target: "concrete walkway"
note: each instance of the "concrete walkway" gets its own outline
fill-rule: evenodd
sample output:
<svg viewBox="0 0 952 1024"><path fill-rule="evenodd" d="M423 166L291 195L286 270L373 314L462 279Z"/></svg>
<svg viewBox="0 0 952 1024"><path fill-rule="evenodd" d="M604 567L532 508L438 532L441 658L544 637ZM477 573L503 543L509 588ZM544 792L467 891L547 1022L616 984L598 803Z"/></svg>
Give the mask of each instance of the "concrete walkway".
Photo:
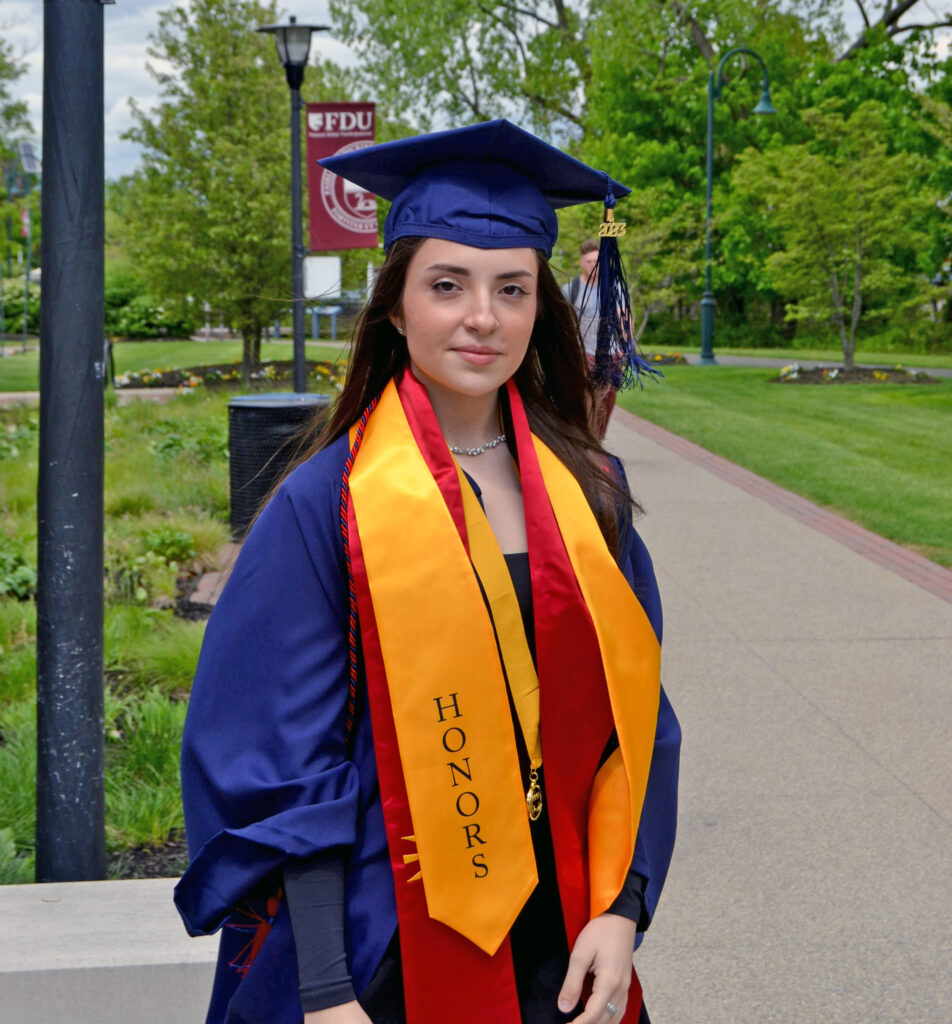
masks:
<svg viewBox="0 0 952 1024"><path fill-rule="evenodd" d="M652 1018L662 1024L947 1024L952 1020L952 749L952 573L884 541L623 411L615 411L607 444L625 459L634 492L647 511L639 526L655 560L665 607L664 681L684 729L679 842L656 922L636 958Z"/></svg>

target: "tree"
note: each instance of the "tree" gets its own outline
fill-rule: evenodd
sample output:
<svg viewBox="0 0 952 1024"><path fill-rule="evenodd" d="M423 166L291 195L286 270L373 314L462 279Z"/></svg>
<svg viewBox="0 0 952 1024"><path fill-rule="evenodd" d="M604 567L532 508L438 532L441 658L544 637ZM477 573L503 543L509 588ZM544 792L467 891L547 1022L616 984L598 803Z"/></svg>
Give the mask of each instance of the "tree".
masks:
<svg viewBox="0 0 952 1024"><path fill-rule="evenodd" d="M917 183L923 174L922 158L906 152L889 153L889 120L881 104L869 100L847 117L833 104L803 113L804 122L814 131L816 142L774 148L762 153L751 150L742 155L731 177L734 190L746 201L769 213L780 234L781 247L767 258L765 270L777 290L790 299L786 315L792 319L831 322L838 330L846 369L852 368L857 335L863 319L873 301L912 305L923 302L924 275L909 269L910 258L928 249L928 238L922 224L935 199Z"/></svg>
<svg viewBox="0 0 952 1024"><path fill-rule="evenodd" d="M142 166L126 185L120 210L130 251L154 294L184 303L188 296L208 302L240 331L243 342L243 373L246 377L259 361L261 329L291 300L289 209L290 163L287 122L289 105L288 90L268 40L250 29L278 20L275 6L255 0L195 0L186 7L173 7L162 13L148 53L161 64L149 68L160 87L160 102L149 112L132 103L136 125L126 135L143 146Z"/></svg>
<svg viewBox="0 0 952 1024"><path fill-rule="evenodd" d="M920 34L933 32L940 29L952 27L952 15L947 4L937 4L922 0L853 0L864 22L864 28L852 43L844 50L839 59L848 60L859 51L877 41L884 39L895 39L908 33ZM920 11L925 12L920 19Z"/></svg>
<svg viewBox="0 0 952 1024"><path fill-rule="evenodd" d="M24 101L13 98L10 87L26 72L26 65L15 57L12 44L0 38L0 162L6 163L15 157L15 148L14 141L18 135L25 135L29 133L29 124L27 118L28 107Z"/></svg>
<svg viewBox="0 0 952 1024"><path fill-rule="evenodd" d="M14 55L12 44L0 38L0 198L0 260L3 264L1 276L5 276L8 257L22 244L18 229L13 235L12 245L6 239L6 223L18 223L19 211L22 201L14 203L8 193L8 186L13 183L21 193L23 185L16 148L16 139L29 137L30 127L27 117L28 108L26 102L14 98L12 91L13 84L26 72L26 65ZM31 201L30 205L35 227L38 223L38 203ZM15 176L15 183L10 177Z"/></svg>
<svg viewBox="0 0 952 1024"><path fill-rule="evenodd" d="M527 121L546 134L576 129L581 124L585 90L590 76L588 43L585 34L585 3L568 0L433 0L425 4L408 4L400 0L330 0L336 32L355 48L361 57L360 78L385 108L428 130L445 118L454 123L508 116Z"/></svg>
<svg viewBox="0 0 952 1024"><path fill-rule="evenodd" d="M593 70L580 155L596 166L607 168L638 193L654 196L654 207L645 211L644 227L667 223L675 231L664 244L679 255L677 273L664 278L664 287L649 300L652 307L667 306L677 311L690 309L700 299L705 187L705 142L708 73L717 66L717 57L736 45L753 44L769 66L772 96L780 114L768 118L749 115L760 96L761 65L739 56L726 67L727 85L715 106L714 211L724 211L724 186L737 155L750 147L763 150L777 134L794 138L803 134L790 93L822 56L832 60L833 52L822 33L792 8L767 0L756 3L706 0L692 5L640 0L632 7L621 0L610 0L597 8L588 25ZM757 273L767 254L761 236L749 234L742 253L733 253L727 273L722 265L714 279L717 301L727 322L746 321L752 314L752 299L760 298L782 318L782 309ZM618 215L627 218L634 199L621 202ZM724 254L718 238L715 253Z"/></svg>
<svg viewBox="0 0 952 1024"><path fill-rule="evenodd" d="M586 27L592 69L579 156L606 169L640 193L646 190L657 197L656 217L683 226L704 216L707 79L721 56L734 46L751 45L766 61L776 116L750 116L760 94L761 72L758 62L737 56L726 67L727 83L714 108L714 289L723 329L744 329L744 341L775 341L782 331L790 341L799 321L785 321L785 303L765 269L767 259L780 245L779 228L770 210L753 208L742 196L734 197L731 173L741 154L814 141L814 131L799 112L837 99L844 117L869 100L878 101L889 124L889 153L904 151L926 158L915 185L928 181L937 192L952 190L949 154L920 125L920 92L949 89L948 64L936 50L933 33L874 34L846 60L838 60L848 45L839 16L840 4L821 0L781 4L774 1L697 0L693 3L609 0L593 8ZM683 261L684 271L666 290L683 309L700 299L701 281L690 270L696 259ZM938 265L946 231L934 213L927 218L932 262ZM906 273L915 273L914 259L905 252ZM630 198L620 205L620 216L626 216Z"/></svg>

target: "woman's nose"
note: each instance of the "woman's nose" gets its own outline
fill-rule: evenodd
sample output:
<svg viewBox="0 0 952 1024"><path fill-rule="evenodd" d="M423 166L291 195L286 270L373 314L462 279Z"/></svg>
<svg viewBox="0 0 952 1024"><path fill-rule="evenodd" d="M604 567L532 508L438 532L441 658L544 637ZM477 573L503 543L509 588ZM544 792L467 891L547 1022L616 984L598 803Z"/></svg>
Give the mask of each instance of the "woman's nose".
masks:
<svg viewBox="0 0 952 1024"><path fill-rule="evenodd" d="M491 297L487 294L481 294L475 291L471 297L470 303L465 320L465 327L479 333L488 333L494 331L498 326L498 320L492 307Z"/></svg>

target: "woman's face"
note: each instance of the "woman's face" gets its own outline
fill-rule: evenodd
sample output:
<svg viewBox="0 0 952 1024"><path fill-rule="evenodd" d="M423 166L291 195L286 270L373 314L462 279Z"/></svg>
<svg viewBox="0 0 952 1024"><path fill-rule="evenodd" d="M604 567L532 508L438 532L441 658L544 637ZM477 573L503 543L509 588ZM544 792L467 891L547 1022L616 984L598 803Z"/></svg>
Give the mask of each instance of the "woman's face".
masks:
<svg viewBox="0 0 952 1024"><path fill-rule="evenodd" d="M516 372L526 353L537 312L538 270L536 253L531 249L481 249L438 239L427 239L414 254L406 272L401 308L390 317L395 326L405 333L412 369L430 391L433 386L447 392L476 397L494 392Z"/></svg>

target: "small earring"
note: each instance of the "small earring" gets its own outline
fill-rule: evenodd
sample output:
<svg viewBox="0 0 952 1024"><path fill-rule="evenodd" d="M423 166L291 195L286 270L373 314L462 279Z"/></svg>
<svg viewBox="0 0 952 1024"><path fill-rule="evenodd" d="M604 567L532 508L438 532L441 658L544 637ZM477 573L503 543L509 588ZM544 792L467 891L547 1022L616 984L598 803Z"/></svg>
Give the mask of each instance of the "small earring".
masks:
<svg viewBox="0 0 952 1024"><path fill-rule="evenodd" d="M401 336L405 334L405 329L401 327L397 327L396 329Z"/></svg>

